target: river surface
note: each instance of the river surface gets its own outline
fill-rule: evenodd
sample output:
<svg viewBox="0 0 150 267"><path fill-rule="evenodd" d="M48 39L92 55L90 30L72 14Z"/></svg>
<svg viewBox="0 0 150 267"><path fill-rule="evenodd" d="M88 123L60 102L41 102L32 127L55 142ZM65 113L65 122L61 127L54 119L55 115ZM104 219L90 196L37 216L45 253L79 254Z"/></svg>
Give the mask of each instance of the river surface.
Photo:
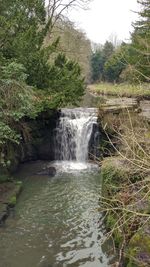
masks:
<svg viewBox="0 0 150 267"><path fill-rule="evenodd" d="M4 228L0 230L0 267L100 267L108 267L111 260L112 250L110 242L104 243L106 234L103 222L103 217L100 211L100 205L99 200L101 192L101 179L98 166L88 162L89 158L90 146L96 147L99 133L97 129L97 109L93 108L68 108L62 110L55 131L55 136L54 140L55 148L55 159L60 161L50 162L35 162L22 165L20 170L17 174L17 178L23 181L23 191L20 196L14 212L12 211L11 217L7 220ZM43 170L52 166L56 168L56 175L52 178L43 174Z"/></svg>
<svg viewBox="0 0 150 267"><path fill-rule="evenodd" d="M51 178L45 175L37 175L36 173L45 167L53 163L44 162L32 162L34 163L23 164L18 172L17 177L23 181L24 186L18 202L14 211L6 222L6 225L0 229L0 267L80 267L108 267L113 254L111 244L102 244L105 236L105 229L103 223L102 216L99 211L100 206L99 201L101 190L101 180L99 170L96 165L73 162L57 162L52 164L57 168L57 175Z"/></svg>

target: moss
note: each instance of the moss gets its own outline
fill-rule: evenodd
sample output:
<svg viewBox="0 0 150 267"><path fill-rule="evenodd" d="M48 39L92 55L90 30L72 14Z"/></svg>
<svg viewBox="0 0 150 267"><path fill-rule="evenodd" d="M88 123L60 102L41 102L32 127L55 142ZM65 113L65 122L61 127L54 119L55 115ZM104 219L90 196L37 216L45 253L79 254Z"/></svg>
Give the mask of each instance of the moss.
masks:
<svg viewBox="0 0 150 267"><path fill-rule="evenodd" d="M10 207L14 207L16 204L18 195L20 194L22 187L22 182L20 181L16 181L15 184L14 190L12 192L10 198L9 196L8 204Z"/></svg>
<svg viewBox="0 0 150 267"><path fill-rule="evenodd" d="M146 267L150 266L150 236L148 233L147 235L147 226L149 229L149 225L148 225L145 227L140 231L135 234L130 241L129 246L127 253L129 261L127 267L135 266L136 267Z"/></svg>
<svg viewBox="0 0 150 267"><path fill-rule="evenodd" d="M17 202L16 196L12 196L9 201L9 206L11 206L12 207L16 205L16 200Z"/></svg>
<svg viewBox="0 0 150 267"><path fill-rule="evenodd" d="M114 214L109 214L106 218L105 224L106 222L106 228L111 230L111 228L112 230L117 221L116 216L115 218ZM122 237L121 233L117 230L115 230L113 234L113 236L116 247L120 247L118 246L120 245L122 241Z"/></svg>

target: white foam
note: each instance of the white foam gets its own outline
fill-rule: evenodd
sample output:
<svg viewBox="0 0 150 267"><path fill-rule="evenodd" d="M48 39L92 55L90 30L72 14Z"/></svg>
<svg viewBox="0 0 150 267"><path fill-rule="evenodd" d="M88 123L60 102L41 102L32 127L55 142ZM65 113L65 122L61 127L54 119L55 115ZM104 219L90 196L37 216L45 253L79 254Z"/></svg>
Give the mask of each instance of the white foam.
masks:
<svg viewBox="0 0 150 267"><path fill-rule="evenodd" d="M82 172L96 170L94 169L99 169L98 165L93 163L87 163L86 161L86 163L74 161L57 161L53 163L53 165L56 169L58 174L60 171L61 173L64 172L70 173L79 172L81 171Z"/></svg>

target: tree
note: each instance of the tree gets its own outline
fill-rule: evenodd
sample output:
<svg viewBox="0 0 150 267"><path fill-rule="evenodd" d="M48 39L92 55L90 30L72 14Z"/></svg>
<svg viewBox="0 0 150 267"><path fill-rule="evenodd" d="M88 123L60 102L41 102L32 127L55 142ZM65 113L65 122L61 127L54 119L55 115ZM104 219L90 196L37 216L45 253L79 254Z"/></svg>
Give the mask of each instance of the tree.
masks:
<svg viewBox="0 0 150 267"><path fill-rule="evenodd" d="M8 61L16 61L21 64L23 64L28 74L27 81L28 84L40 87L41 84L39 83L37 75L41 71L43 75L44 70L46 75L48 71L47 60L45 56L46 51L43 51L42 47L45 36L45 32L44 32L46 20L46 14L43 0L33 0L29 1L25 0L15 0L11 1L5 1L5 4L3 4L2 12L0 14L0 22L1 20L0 36L1 42L0 44L2 56ZM37 74L37 72L37 65L39 70ZM49 84L43 84L47 86ZM38 28L41 27L41 30ZM33 76L36 75L36 78Z"/></svg>
<svg viewBox="0 0 150 267"><path fill-rule="evenodd" d="M104 62L105 62L111 57L114 52L115 49L114 48L113 44L111 42L107 41L106 41L103 48L103 54Z"/></svg>
<svg viewBox="0 0 150 267"><path fill-rule="evenodd" d="M28 85L36 86L37 88L44 89L49 87L49 58L52 53L56 51L56 47L58 43L58 39L54 41L46 47L42 46L47 35L52 29L57 19L62 15L64 11L70 7L81 4L86 4L90 1L88 0L57 1L53 0L49 1L48 9L47 14L45 8L45 0L30 0L32 1L24 0L15 0L11 1L9 0L1 4L2 7L0 15L1 28L0 29L0 37L1 41L0 45L2 54L5 59L11 61L17 60L17 62L23 64L28 74L27 81Z"/></svg>
<svg viewBox="0 0 150 267"><path fill-rule="evenodd" d="M35 116L34 101L34 92L32 88L26 85L27 74L24 66L15 62L12 62L7 64L1 68L0 83L0 165L8 162L4 162L4 154L6 154L9 149L9 145L12 143L18 144L22 136L18 133L17 128L19 120L25 116L33 117Z"/></svg>
<svg viewBox="0 0 150 267"><path fill-rule="evenodd" d="M32 49L36 47L40 48L43 41L43 31L38 32L37 29L39 29L39 25L43 26L45 24L45 20L46 14L44 6L44 0L33 0L29 1L25 0L15 0L11 1L9 0L7 1L1 1L1 7L0 5L1 10L0 17L0 37L1 42L0 45L2 52L7 59L20 55L23 51L27 53L27 49ZM28 38L28 43L27 41Z"/></svg>
<svg viewBox="0 0 150 267"><path fill-rule="evenodd" d="M46 36L44 44L47 46L54 42L54 40L56 40L59 36L59 42L57 46L57 52L64 53L67 57L68 59L77 61L78 62L80 66L82 71L82 75L85 77L85 81L88 82L90 79L90 58L92 53L90 39L89 41L85 34L82 30L76 28L73 22L68 21L66 18L62 18L62 20L61 21L57 21L55 25L51 34ZM52 56L53 58L53 53Z"/></svg>
<svg viewBox="0 0 150 267"><path fill-rule="evenodd" d="M92 1L90 0L48 0L47 11L48 22L48 26L50 30L51 31L58 20L61 20L65 11L68 12L69 9L76 8L81 8L86 9L88 8L88 4Z"/></svg>
<svg viewBox="0 0 150 267"><path fill-rule="evenodd" d="M150 81L150 31L150 0L138 0L138 2L141 6L141 10L139 13L139 17L140 19L133 24L134 28L134 31L132 35L132 47L134 51L134 55L132 59L131 57L129 62L132 66L133 65L139 79L145 81Z"/></svg>
<svg viewBox="0 0 150 267"><path fill-rule="evenodd" d="M91 59L91 63L92 77L91 77L93 82L96 82L102 80L103 76L104 62L103 54L102 50L97 50L92 54Z"/></svg>
<svg viewBox="0 0 150 267"><path fill-rule="evenodd" d="M104 66L104 74L107 81L112 82L118 82L120 78L120 76L122 72L126 67L127 63L127 59L128 45L123 43L112 55L106 62Z"/></svg>
<svg viewBox="0 0 150 267"><path fill-rule="evenodd" d="M56 49L59 39L54 40L50 45L44 47L44 40L49 30L51 30L50 19L47 15L45 9L45 0L7 0L0 2L0 164L4 158L3 154L7 154L10 142L19 144L20 138L18 127L21 119L25 116L34 118L38 113L47 108L57 108L68 104L76 104L83 94L84 90L84 81L81 75L80 68L77 63L67 60L63 55L56 55ZM56 59L50 60L50 55L55 52ZM52 4L58 2L59 1L54 1ZM46 89L44 90L36 90L38 89Z"/></svg>
<svg viewBox="0 0 150 267"><path fill-rule="evenodd" d="M64 106L71 104L77 105L79 100L81 100L82 95L83 97L85 87L84 86L84 80L81 76L81 70L78 64L73 61L67 59L64 54L59 54L55 60L54 64L51 68L50 71L50 75L51 79L50 88L52 95L54 95L54 103L52 104L59 106L59 107Z"/></svg>
<svg viewBox="0 0 150 267"><path fill-rule="evenodd" d="M105 80L104 67L105 63L107 62L114 52L114 47L112 43L107 41L106 41L103 47L99 49L98 49L92 54L91 59L91 63L92 77L92 81L95 82Z"/></svg>

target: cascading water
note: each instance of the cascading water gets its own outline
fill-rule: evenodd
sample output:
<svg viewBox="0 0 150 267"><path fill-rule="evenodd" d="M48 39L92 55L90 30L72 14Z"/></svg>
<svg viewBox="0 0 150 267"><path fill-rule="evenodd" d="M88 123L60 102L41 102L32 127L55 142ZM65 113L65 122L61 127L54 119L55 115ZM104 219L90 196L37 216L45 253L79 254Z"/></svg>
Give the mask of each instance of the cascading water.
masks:
<svg viewBox="0 0 150 267"><path fill-rule="evenodd" d="M23 183L24 189L20 197L12 216L7 221L6 227L0 229L0 267L25 267L29 266L42 267L101 267L108 267L113 259L113 246L111 242L102 244L106 237L105 228L103 224L103 214L100 213L100 202L101 182L98 165L88 162L89 152L94 153L95 149L98 145L98 139L100 135L97 123L97 109L90 109L77 108L75 109L62 109L60 119L57 127L55 136L56 158L59 161L51 162L35 162L23 164L18 173L16 178L23 178ZM56 175L50 178L49 175L42 175L41 170L49 169L52 166L56 168Z"/></svg>
<svg viewBox="0 0 150 267"><path fill-rule="evenodd" d="M79 163L84 163L88 160L89 144L90 139L92 134L94 124L97 124L97 109L93 108L76 108L74 109L62 109L60 118L56 131L56 149L55 154L57 160L70 161L75 161Z"/></svg>

